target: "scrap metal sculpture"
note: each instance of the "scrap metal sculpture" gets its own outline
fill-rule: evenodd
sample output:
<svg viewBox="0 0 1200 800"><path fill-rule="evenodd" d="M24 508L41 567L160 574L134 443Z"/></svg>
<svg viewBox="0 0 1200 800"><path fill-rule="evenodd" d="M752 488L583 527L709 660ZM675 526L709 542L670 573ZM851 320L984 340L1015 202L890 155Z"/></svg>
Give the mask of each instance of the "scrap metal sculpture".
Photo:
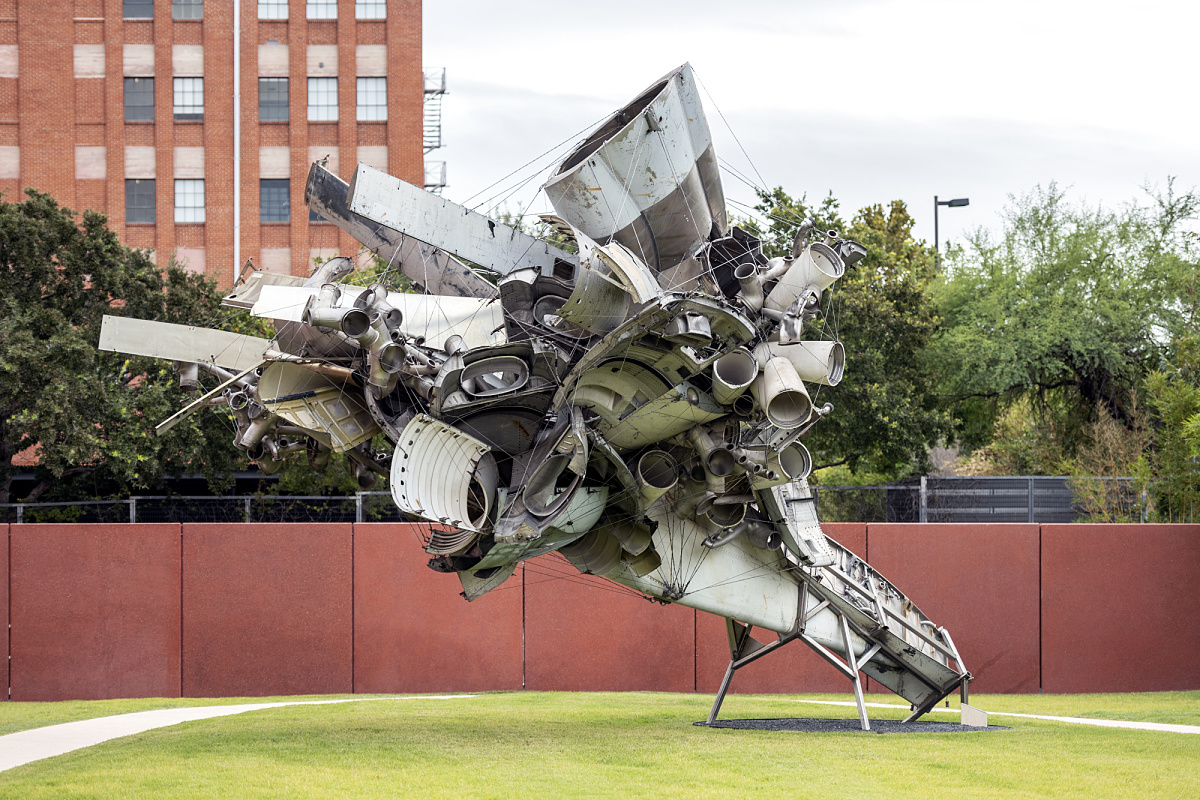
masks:
<svg viewBox="0 0 1200 800"><path fill-rule="evenodd" d="M314 163L306 186L306 203L412 281L420 294L339 283L355 266L343 256L323 264L308 279L255 273L224 301L275 323L273 340L116 317L106 318L100 348L173 359L184 385L197 388L198 369L215 375L219 384L159 427L167 428L202 406L221 406L236 425L235 444L269 474L291 453L304 453L315 470L343 452L366 488L384 474L398 508L433 525L426 546L432 569L458 575L469 601L503 584L521 561L557 550L582 572L605 577L665 603L676 603L726 617L732 659L709 719L714 720L735 670L795 639L804 642L852 681L864 730L861 672L911 702L913 720L970 679L952 640L875 569L821 532L807 479L812 461L800 438L833 409L814 406L808 387L841 381L845 354L839 341L809 340L826 290L866 252L861 245L805 222L788 257L766 259L756 238L729 224L712 142L690 67L685 65L659 81L600 126L567 157L544 187L557 216L545 215L559 247L360 164L348 184ZM765 646L749 635L753 626L780 634Z"/></svg>

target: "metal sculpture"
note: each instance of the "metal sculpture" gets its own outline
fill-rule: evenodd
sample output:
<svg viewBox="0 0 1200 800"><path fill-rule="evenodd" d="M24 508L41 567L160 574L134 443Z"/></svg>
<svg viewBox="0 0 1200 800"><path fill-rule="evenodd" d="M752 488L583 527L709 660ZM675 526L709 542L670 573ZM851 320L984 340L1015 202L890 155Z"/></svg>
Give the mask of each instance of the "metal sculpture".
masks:
<svg viewBox="0 0 1200 800"><path fill-rule="evenodd" d="M236 425L235 444L269 474L291 453L302 453L320 470L335 452L346 454L365 488L386 474L395 504L407 514L433 523L426 546L432 569L457 574L469 601L503 584L521 561L557 550L582 572L602 576L665 603L677 603L726 617L732 660L711 713L714 720L735 670L793 640L803 641L852 681L864 730L861 672L911 702L913 720L970 679L952 640L875 569L822 533L806 478L813 463L800 438L833 409L814 405L808 387L841 381L845 356L840 342L811 340L827 289L866 252L861 245L805 222L788 257L766 259L756 238L729 224L711 137L689 65L664 77L596 129L567 157L544 187L557 216L545 216L559 247L360 164L348 184L314 163L306 187L306 203L412 281L420 294L339 283L355 267L349 258L334 258L308 278L255 273L224 301L275 323L274 340L114 317L106 319L100 348L172 359L185 386L196 388L199 368L217 377L219 384L159 427L164 430L203 406L222 406ZM752 626L779 633L779 640L764 645L750 636Z"/></svg>

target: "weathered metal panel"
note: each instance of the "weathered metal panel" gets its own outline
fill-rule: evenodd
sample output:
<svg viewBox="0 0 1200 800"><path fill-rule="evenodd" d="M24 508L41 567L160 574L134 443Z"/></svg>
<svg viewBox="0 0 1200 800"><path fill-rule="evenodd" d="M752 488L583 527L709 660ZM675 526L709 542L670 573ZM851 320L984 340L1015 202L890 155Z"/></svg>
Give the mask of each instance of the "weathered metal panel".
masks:
<svg viewBox="0 0 1200 800"><path fill-rule="evenodd" d="M556 260L574 267L578 262L578 257L537 238L519 231L366 165L360 164L350 184L347 200L350 211L503 275L521 268L535 268L547 275L552 274Z"/></svg>
<svg viewBox="0 0 1200 800"><path fill-rule="evenodd" d="M426 291L435 295L483 298L498 297L498 289L468 267L435 247L371 221L349 210L346 200L348 184L319 164L314 164L310 170L305 192L305 202L322 217L348 233L388 264L398 266L401 272Z"/></svg>
<svg viewBox="0 0 1200 800"><path fill-rule="evenodd" d="M104 316L98 349L191 363L211 363L227 369L241 371L257 365L270 344L269 340L224 331L123 317Z"/></svg>

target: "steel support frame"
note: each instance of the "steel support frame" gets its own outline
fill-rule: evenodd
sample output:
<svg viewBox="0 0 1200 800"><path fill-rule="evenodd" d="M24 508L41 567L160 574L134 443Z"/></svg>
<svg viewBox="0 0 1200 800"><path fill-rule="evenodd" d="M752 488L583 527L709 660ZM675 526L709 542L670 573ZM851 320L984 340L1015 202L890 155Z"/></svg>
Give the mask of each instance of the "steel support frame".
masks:
<svg viewBox="0 0 1200 800"><path fill-rule="evenodd" d="M802 583L800 606L802 613L796 630L781 636L777 641L764 645L753 639L750 635L753 627L727 618L726 626L731 654L731 659L705 724L712 725L716 720L735 672L745 666L797 639L801 640L832 666L840 671L852 682L861 728L865 731L870 731L870 725L866 710L860 667L881 650L882 645L875 643L860 657L855 656L851 642L849 621L842 613L834 611L838 618L846 655L844 660L804 633L807 620L830 605L827 599L819 603L810 611L803 612L808 593L806 583Z"/></svg>

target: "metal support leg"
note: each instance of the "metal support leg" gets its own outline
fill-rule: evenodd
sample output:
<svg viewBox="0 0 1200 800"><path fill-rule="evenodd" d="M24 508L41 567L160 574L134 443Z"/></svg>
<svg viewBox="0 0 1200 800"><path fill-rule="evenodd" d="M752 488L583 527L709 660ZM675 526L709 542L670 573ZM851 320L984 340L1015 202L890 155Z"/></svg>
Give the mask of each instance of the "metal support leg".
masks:
<svg viewBox="0 0 1200 800"><path fill-rule="evenodd" d="M734 671L734 660L731 660L717 694L709 715L705 724L712 725L715 721L720 709L733 676Z"/></svg>
<svg viewBox="0 0 1200 800"><path fill-rule="evenodd" d="M870 731L870 725L865 706L865 701L862 689L861 677L854 653L848 622L844 615L839 615L845 652L846 661L853 675L852 680L861 727L863 731Z"/></svg>

